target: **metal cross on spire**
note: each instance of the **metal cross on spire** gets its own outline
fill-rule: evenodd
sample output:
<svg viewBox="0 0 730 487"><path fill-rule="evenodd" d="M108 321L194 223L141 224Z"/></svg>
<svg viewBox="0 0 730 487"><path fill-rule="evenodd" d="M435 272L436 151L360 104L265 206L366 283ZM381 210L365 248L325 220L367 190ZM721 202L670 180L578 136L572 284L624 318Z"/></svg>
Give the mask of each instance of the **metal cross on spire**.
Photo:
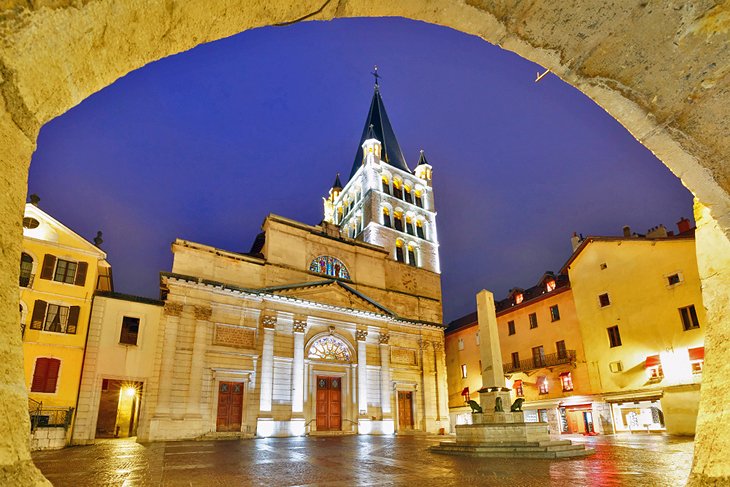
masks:
<svg viewBox="0 0 730 487"><path fill-rule="evenodd" d="M381 77L378 72L378 66L376 65L374 66L374 70L371 74L374 76L375 80L375 86L378 87L379 87L379 78L381 78Z"/></svg>

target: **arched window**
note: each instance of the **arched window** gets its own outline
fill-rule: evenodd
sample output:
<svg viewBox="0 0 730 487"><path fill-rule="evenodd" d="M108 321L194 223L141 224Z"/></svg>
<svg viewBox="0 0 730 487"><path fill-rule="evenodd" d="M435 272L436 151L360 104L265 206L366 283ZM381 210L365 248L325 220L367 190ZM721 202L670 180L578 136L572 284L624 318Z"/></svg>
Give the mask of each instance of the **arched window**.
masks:
<svg viewBox="0 0 730 487"><path fill-rule="evenodd" d="M32 283L33 258L28 254L24 252L21 255L19 283L20 287L29 287Z"/></svg>
<svg viewBox="0 0 730 487"><path fill-rule="evenodd" d="M410 243L407 247L408 253L408 264L412 266L417 266L417 259L415 246L411 244Z"/></svg>
<svg viewBox="0 0 730 487"><path fill-rule="evenodd" d="M405 201L409 203L413 203L413 200L411 192L412 186L408 183L404 183L404 197Z"/></svg>
<svg viewBox="0 0 730 487"><path fill-rule="evenodd" d="M399 199L403 198L402 197L402 182L398 179L394 178L393 181L393 196Z"/></svg>
<svg viewBox="0 0 730 487"><path fill-rule="evenodd" d="M389 228L393 227L392 226L390 211L387 207L383 207L382 211L383 217L383 225Z"/></svg>
<svg viewBox="0 0 730 487"><path fill-rule="evenodd" d="M403 240L399 239L397 240L396 241L396 260L399 262L405 262L404 253L404 244Z"/></svg>
<svg viewBox="0 0 730 487"><path fill-rule="evenodd" d="M351 279L348 271L344 264L337 258L330 256L319 256L311 262L309 270L316 273L329 275L330 276L343 279Z"/></svg>
<svg viewBox="0 0 730 487"><path fill-rule="evenodd" d="M389 180L387 176L383 175L381 180L382 182L382 191L388 194L391 194L390 189Z"/></svg>
<svg viewBox="0 0 730 487"><path fill-rule="evenodd" d="M423 194L422 190L416 190L415 193L415 204L420 207L423 208Z"/></svg>
<svg viewBox="0 0 730 487"><path fill-rule="evenodd" d="M339 361L344 361L349 362L351 358L350 350L343 340L331 335L319 338L311 345L308 356L310 358Z"/></svg>
<svg viewBox="0 0 730 487"><path fill-rule="evenodd" d="M411 235L415 235L413 218L411 216L407 216L406 219L406 229L407 233Z"/></svg>
<svg viewBox="0 0 730 487"><path fill-rule="evenodd" d="M404 230L403 223L403 215L402 211L400 211L396 210L394 216L394 225L395 229L402 232Z"/></svg>
<svg viewBox="0 0 730 487"><path fill-rule="evenodd" d="M416 228L417 234L419 238L426 239L425 234L423 221L419 219L419 220L416 221Z"/></svg>

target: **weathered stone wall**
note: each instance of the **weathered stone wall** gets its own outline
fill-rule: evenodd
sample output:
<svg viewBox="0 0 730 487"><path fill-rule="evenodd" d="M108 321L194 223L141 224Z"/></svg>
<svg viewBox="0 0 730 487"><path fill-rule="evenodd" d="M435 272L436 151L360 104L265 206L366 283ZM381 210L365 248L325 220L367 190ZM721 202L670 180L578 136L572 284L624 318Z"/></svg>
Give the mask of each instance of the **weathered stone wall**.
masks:
<svg viewBox="0 0 730 487"><path fill-rule="evenodd" d="M543 65L599 103L669 167L704 205L707 220L712 219L716 242L730 233L730 166L725 162L730 149L728 110L730 106L730 50L728 44L730 9L727 2L604 2L600 0L565 2L503 0L427 1L352 0L326 1L226 1L60 0L37 2L10 0L0 5L0 142L5 150L0 155L0 339L1 375L0 412L11 421L0 443L0 483L26 484L41 480L30 464L19 339L17 335L17 281L20 250L22 205L26 190L27 168L40 126L127 73L157 59L255 27L306 19L361 16L401 16L448 26L477 36ZM721 458L723 450L709 445L728 437L725 424L704 420L715 408L709 403L701 406L693 482L730 479L730 470ZM716 273L704 275L708 316L718 318L708 335L708 343L727 344L727 302L720 297L728 284L728 264L711 256L706 262ZM720 358L713 359L712 345L708 345L706 381L720 386L725 379ZM717 393L712 400L725 405L730 392Z"/></svg>

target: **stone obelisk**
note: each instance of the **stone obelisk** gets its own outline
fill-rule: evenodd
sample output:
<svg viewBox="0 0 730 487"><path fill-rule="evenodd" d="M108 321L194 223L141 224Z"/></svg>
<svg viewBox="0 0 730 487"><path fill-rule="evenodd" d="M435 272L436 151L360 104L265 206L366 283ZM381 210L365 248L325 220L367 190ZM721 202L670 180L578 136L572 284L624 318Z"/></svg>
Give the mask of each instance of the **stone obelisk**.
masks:
<svg viewBox="0 0 730 487"><path fill-rule="evenodd" d="M500 413L497 398L501 399L501 406L504 411L509 411L511 400L510 390L505 387L505 382L494 300L493 294L485 289L477 293L477 308L480 342L480 355L482 366L481 374L483 387L480 391L480 404L485 414Z"/></svg>

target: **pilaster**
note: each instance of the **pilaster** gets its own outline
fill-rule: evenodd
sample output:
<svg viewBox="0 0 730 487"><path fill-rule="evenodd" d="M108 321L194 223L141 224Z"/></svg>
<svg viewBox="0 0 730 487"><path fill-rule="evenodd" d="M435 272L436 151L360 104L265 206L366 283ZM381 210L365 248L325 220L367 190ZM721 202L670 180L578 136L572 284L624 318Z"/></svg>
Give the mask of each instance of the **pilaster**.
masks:
<svg viewBox="0 0 730 487"><path fill-rule="evenodd" d="M366 339L368 334L367 330L358 329L356 332L358 363L357 372L358 370L358 406L359 416L366 419L368 416L367 397L367 368L366 359L367 355L366 350Z"/></svg>
<svg viewBox="0 0 730 487"><path fill-rule="evenodd" d="M292 417L302 417L304 405L304 339L307 326L306 318L295 318L292 325L294 345L293 354L292 389Z"/></svg>
<svg viewBox="0 0 730 487"><path fill-rule="evenodd" d="M199 416L202 386L202 373L204 366L205 359L206 339L209 321L212 314L212 308L205 306L199 306L195 305L193 309L195 327L191 365L188 384L189 384L189 390L187 400L186 415L191 416Z"/></svg>
<svg viewBox="0 0 730 487"><path fill-rule="evenodd" d="M182 303L177 303L169 301L165 303L163 314L165 322L164 326L163 349L161 364L159 391L157 406L155 412L155 416L162 416L170 414L170 404L177 343L177 337L180 319L182 313L183 307Z"/></svg>
<svg viewBox="0 0 730 487"><path fill-rule="evenodd" d="M381 332L379 336L381 369L380 383L381 397L381 408L383 419L392 418L392 411L391 407L392 395L392 388L390 385L391 380L390 367L390 349L389 342L390 334Z"/></svg>
<svg viewBox="0 0 730 487"><path fill-rule="evenodd" d="M270 416L272 406L273 386L273 365L274 337L277 320L276 316L272 314L263 314L261 321L264 335L263 340L261 369L260 410L261 414L269 413L266 417Z"/></svg>

